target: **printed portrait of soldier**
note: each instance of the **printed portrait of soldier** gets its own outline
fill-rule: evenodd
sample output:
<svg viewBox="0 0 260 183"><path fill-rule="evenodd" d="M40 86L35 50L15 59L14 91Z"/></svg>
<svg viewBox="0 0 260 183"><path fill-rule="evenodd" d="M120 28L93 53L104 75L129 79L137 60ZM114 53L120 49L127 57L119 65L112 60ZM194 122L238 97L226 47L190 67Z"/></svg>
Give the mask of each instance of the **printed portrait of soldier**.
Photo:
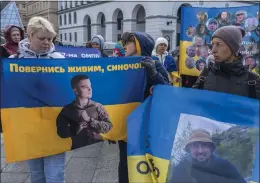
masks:
<svg viewBox="0 0 260 183"><path fill-rule="evenodd" d="M225 11L223 12L221 12L217 17L217 19L219 23L219 27L230 25L232 24L231 18L231 14Z"/></svg>
<svg viewBox="0 0 260 183"><path fill-rule="evenodd" d="M206 46L202 46L204 47L200 47L198 50L198 53L200 53L196 56L198 56L202 59L207 59L207 58L209 55L208 51L209 52Z"/></svg>
<svg viewBox="0 0 260 183"><path fill-rule="evenodd" d="M202 38L204 37L196 36L193 38L193 45L197 47L199 47L204 46L205 42L206 41Z"/></svg>
<svg viewBox="0 0 260 183"><path fill-rule="evenodd" d="M86 75L75 75L71 80L71 87L75 95L75 99L68 105L64 106L57 118L56 122L57 126L57 134L62 138L72 138L72 149L78 148L87 145L95 143L103 140L100 134L108 133L112 128L112 124L110 120L109 116L106 110L103 105L92 100L92 88L90 78Z"/></svg>
<svg viewBox="0 0 260 183"><path fill-rule="evenodd" d="M195 67L195 61L192 57L188 57L185 62L186 67L189 69L191 69Z"/></svg>
<svg viewBox="0 0 260 183"><path fill-rule="evenodd" d="M207 12L198 12L197 15L197 19L200 24L203 24L208 20L208 16Z"/></svg>
<svg viewBox="0 0 260 183"><path fill-rule="evenodd" d="M192 45L190 46L186 49L186 54L190 57L195 57L196 55L196 47Z"/></svg>
<svg viewBox="0 0 260 183"><path fill-rule="evenodd" d="M173 169L171 180L170 183L247 183L244 179L240 174L234 165L229 161L218 156L214 154L216 147L215 143L214 143L210 134L207 130L201 129L197 129L192 131L188 141L184 148L187 153L182 159Z"/></svg>
<svg viewBox="0 0 260 183"><path fill-rule="evenodd" d="M235 18L234 25L238 26L242 26L243 28L245 21L245 20L247 17L247 12L243 10L240 10L235 13Z"/></svg>
<svg viewBox="0 0 260 183"><path fill-rule="evenodd" d="M186 31L186 35L189 37L194 37L196 33L195 27L191 26L189 26Z"/></svg>
<svg viewBox="0 0 260 183"><path fill-rule="evenodd" d="M212 35L216 30L217 29L219 28L219 24L217 20L213 18L210 18L207 22L206 24L207 28L211 34Z"/></svg>
<svg viewBox="0 0 260 183"><path fill-rule="evenodd" d="M245 20L245 25L244 26L246 31L248 32L252 31L256 29L259 23L259 22L256 17L250 17Z"/></svg>
<svg viewBox="0 0 260 183"><path fill-rule="evenodd" d="M205 24L198 24L196 28L196 31L197 35L202 37L203 36L207 34L207 28Z"/></svg>
<svg viewBox="0 0 260 183"><path fill-rule="evenodd" d="M245 65L247 65L248 66L250 70L252 70L257 66L256 59L253 55L248 55L247 57L246 55L245 61Z"/></svg>
<svg viewBox="0 0 260 183"><path fill-rule="evenodd" d="M200 71L202 71L206 66L207 68L206 60L204 59L201 59L197 60L196 64L196 68Z"/></svg>

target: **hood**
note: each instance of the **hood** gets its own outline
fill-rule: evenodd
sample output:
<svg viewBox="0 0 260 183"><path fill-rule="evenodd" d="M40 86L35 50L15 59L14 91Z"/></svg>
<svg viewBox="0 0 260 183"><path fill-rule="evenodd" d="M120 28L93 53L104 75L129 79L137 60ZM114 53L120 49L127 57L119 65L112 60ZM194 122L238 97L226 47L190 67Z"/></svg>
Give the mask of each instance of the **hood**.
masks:
<svg viewBox="0 0 260 183"><path fill-rule="evenodd" d="M50 49L50 50L44 53L37 53L29 49L29 45L30 45L28 38L25 39L19 42L19 54L23 57L28 58L26 57L32 58L47 57L54 52L55 52L55 48L53 42Z"/></svg>
<svg viewBox="0 0 260 183"><path fill-rule="evenodd" d="M152 54L153 49L155 44L154 40L149 34L141 32L135 32L133 33L135 37L138 42L137 44L136 42L136 45L140 44L140 51L141 55L139 56L151 56ZM138 50L138 45L137 48Z"/></svg>
<svg viewBox="0 0 260 183"><path fill-rule="evenodd" d="M25 39L24 38L24 32L20 27L13 25L7 25L5 28L4 33L4 37L6 41L6 43L11 43L12 42L10 34L11 32L11 28L15 27L19 29L21 34L21 40Z"/></svg>
<svg viewBox="0 0 260 183"><path fill-rule="evenodd" d="M100 49L103 50L104 48L104 39L101 35L97 35L93 37L91 41L92 43L96 43L100 45Z"/></svg>

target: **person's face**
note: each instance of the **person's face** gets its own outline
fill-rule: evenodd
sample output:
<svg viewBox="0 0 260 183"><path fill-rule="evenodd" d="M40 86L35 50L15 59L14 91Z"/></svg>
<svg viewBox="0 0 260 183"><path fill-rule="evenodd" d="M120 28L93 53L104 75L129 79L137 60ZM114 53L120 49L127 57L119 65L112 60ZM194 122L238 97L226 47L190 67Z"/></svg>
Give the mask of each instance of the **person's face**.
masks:
<svg viewBox="0 0 260 183"><path fill-rule="evenodd" d="M187 58L186 63L187 67L189 68L193 68L194 66L194 60L191 58Z"/></svg>
<svg viewBox="0 0 260 183"><path fill-rule="evenodd" d="M136 47L134 42L129 42L125 45L124 49L125 47L125 56L133 56L137 54Z"/></svg>
<svg viewBox="0 0 260 183"><path fill-rule="evenodd" d="M52 34L48 32L44 32L40 30L38 31L32 35L29 36L30 45L30 49L38 53L42 53L46 52L50 50L52 44L53 38Z"/></svg>
<svg viewBox="0 0 260 183"><path fill-rule="evenodd" d="M190 34L193 35L195 34L195 29L192 27L190 27L189 30Z"/></svg>
<svg viewBox="0 0 260 183"><path fill-rule="evenodd" d="M203 14L199 14L198 13L197 18L199 22L203 22L204 20L204 15Z"/></svg>
<svg viewBox="0 0 260 183"><path fill-rule="evenodd" d="M252 58L246 58L246 65L248 65L250 70L251 69L253 68L255 64L255 60Z"/></svg>
<svg viewBox="0 0 260 183"><path fill-rule="evenodd" d="M203 34L205 33L205 26L200 26L200 33Z"/></svg>
<svg viewBox="0 0 260 183"><path fill-rule="evenodd" d="M228 15L228 13L226 12L222 12L221 17L222 20L226 20Z"/></svg>
<svg viewBox="0 0 260 183"><path fill-rule="evenodd" d="M201 62L199 65L199 71L202 71L204 69L205 65L205 63Z"/></svg>
<svg viewBox="0 0 260 183"><path fill-rule="evenodd" d="M203 46L203 39L199 37L197 37L195 41L195 45L199 47L202 46Z"/></svg>
<svg viewBox="0 0 260 183"><path fill-rule="evenodd" d="M167 45L163 43L162 43L158 45L157 49L157 53L162 54L167 50Z"/></svg>
<svg viewBox="0 0 260 183"><path fill-rule="evenodd" d="M215 31L217 27L216 23L212 22L211 22L208 27L210 31Z"/></svg>
<svg viewBox="0 0 260 183"><path fill-rule="evenodd" d="M100 44L96 43L91 43L92 47L92 48L96 48L96 49L100 50Z"/></svg>
<svg viewBox="0 0 260 183"><path fill-rule="evenodd" d="M199 142L195 142L191 144L190 145L190 153L193 159L197 161L202 163L208 161L212 153L212 151L210 145L206 143Z"/></svg>
<svg viewBox="0 0 260 183"><path fill-rule="evenodd" d="M188 46L188 56L193 57L196 55L196 48L194 46L190 46L189 48Z"/></svg>
<svg viewBox="0 0 260 183"><path fill-rule="evenodd" d="M21 36L20 31L12 31L10 35L11 37L12 42L16 43L20 42L21 38Z"/></svg>
<svg viewBox="0 0 260 183"><path fill-rule="evenodd" d="M230 61L230 59L233 55L232 51L231 50L225 42L219 38L213 38L212 43L212 53L214 57L214 59L216 62L229 61Z"/></svg>
<svg viewBox="0 0 260 183"><path fill-rule="evenodd" d="M201 57L206 58L208 57L208 50L206 49L201 49L200 54Z"/></svg>
<svg viewBox="0 0 260 183"><path fill-rule="evenodd" d="M88 99L92 97L92 92L91 83L89 79L84 79L78 82L80 83L77 84L77 88L75 89L74 90L74 91L78 98L83 99Z"/></svg>
<svg viewBox="0 0 260 183"><path fill-rule="evenodd" d="M242 22L244 20L245 16L242 12L241 14L239 14L235 17L237 17L237 21L240 22Z"/></svg>

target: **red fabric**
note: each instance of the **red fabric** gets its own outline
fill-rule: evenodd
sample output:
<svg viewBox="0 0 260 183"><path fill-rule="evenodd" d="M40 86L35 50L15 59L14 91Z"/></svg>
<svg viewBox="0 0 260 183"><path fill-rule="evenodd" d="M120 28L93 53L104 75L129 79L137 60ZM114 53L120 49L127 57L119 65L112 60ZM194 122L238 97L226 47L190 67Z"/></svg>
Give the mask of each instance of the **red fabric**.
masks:
<svg viewBox="0 0 260 183"><path fill-rule="evenodd" d="M2 45L10 55L17 54L18 48L18 43L13 42L11 39L11 32L10 32L12 27L15 27L19 29L21 34L21 40L25 39L24 38L24 32L20 27L13 25L8 25L5 27L4 34L4 35L6 43L3 45Z"/></svg>

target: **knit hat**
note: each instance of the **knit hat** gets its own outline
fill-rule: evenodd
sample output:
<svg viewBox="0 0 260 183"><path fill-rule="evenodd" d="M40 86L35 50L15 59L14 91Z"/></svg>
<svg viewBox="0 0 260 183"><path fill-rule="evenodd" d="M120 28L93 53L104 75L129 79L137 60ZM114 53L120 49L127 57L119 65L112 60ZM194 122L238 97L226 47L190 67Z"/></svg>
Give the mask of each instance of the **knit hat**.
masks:
<svg viewBox="0 0 260 183"><path fill-rule="evenodd" d="M189 138L189 140L185 147L185 151L189 152L188 146L192 143L195 142L201 142L210 143L212 146L214 151L215 149L215 144L213 142L209 132L203 129L196 129L198 130L193 130Z"/></svg>
<svg viewBox="0 0 260 183"><path fill-rule="evenodd" d="M237 54L239 50L242 45L242 39L245 35L245 30L242 28L238 26L234 26L230 25L232 26L225 26L220 28L216 30L212 36L212 40L214 38L219 38L225 42L230 48L234 54Z"/></svg>
<svg viewBox="0 0 260 183"><path fill-rule="evenodd" d="M154 47L156 51L158 45L161 44L166 44L168 48L168 42L165 38L161 37L157 39L155 43L155 47Z"/></svg>
<svg viewBox="0 0 260 183"><path fill-rule="evenodd" d="M91 41L91 43L95 43L100 45L100 49L103 50L104 46L104 38L100 35L96 35L98 36L94 36Z"/></svg>

